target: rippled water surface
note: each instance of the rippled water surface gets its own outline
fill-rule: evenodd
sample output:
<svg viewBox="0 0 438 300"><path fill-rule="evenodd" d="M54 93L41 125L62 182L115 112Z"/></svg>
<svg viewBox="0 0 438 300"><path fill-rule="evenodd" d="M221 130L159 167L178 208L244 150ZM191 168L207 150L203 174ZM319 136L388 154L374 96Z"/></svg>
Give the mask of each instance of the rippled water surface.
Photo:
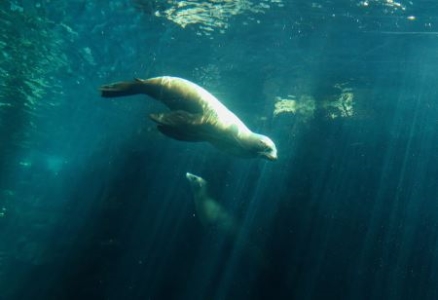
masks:
<svg viewBox="0 0 438 300"><path fill-rule="evenodd" d="M0 2L0 299L406 299L438 299L438 88L438 4L433 1L351 0L339 1L269 0L190 0L48 1L6 1ZM208 144L176 141L160 133L147 114L168 111L164 105L143 95L109 100L100 97L98 87L112 82L167 75L181 77L197 83L212 93L252 130L267 135L277 144L278 161L232 157ZM205 180L206 196L198 195L187 172Z"/></svg>

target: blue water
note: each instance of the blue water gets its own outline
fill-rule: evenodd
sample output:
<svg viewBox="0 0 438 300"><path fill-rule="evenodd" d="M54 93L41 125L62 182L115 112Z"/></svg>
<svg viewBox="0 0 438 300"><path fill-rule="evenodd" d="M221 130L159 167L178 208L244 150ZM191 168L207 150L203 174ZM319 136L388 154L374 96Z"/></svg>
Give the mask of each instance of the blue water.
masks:
<svg viewBox="0 0 438 300"><path fill-rule="evenodd" d="M0 12L0 299L410 299L438 299L438 4L433 1L306 1L133 1L22 1L1 1ZM255 131L268 135L277 145L279 158L276 162L232 157L205 143L188 143L173 140L159 133L147 114L167 110L162 104L143 96L109 100L100 97L98 87L109 82L166 75L184 77L208 89ZM208 180L211 196L237 224L233 231L201 224L186 175L187 171ZM310 98L314 109L274 114L276 99L298 100ZM342 114L343 107L333 105L344 93L354 94L353 111Z"/></svg>

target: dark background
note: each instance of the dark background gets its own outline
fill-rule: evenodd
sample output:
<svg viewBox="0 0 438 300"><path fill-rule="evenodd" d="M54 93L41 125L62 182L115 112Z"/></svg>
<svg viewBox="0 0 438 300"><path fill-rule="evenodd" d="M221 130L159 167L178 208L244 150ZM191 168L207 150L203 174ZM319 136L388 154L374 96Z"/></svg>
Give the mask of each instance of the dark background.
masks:
<svg viewBox="0 0 438 300"><path fill-rule="evenodd" d="M433 1L398 2L380 1L289 1L269 4L270 8L258 13L248 11L223 18L229 27L206 32L199 23L181 27L162 16L173 4L166 1L1 1L0 9L0 299L390 299L438 299L438 133L438 74L438 5ZM279 161L243 160L225 155L207 144L181 143L160 135L146 114L166 110L162 105L142 96L112 100L99 98L98 87L102 84L139 77L144 78L165 75L179 76L197 82L217 96L253 130L269 135L277 144ZM337 95L339 83L355 93L355 115L330 119L322 108L317 110L311 119L292 114L273 115L275 96L312 95L318 103ZM214 227L203 227L197 218L191 192L184 173L194 173L208 180L212 194L239 223L239 232L227 235Z"/></svg>

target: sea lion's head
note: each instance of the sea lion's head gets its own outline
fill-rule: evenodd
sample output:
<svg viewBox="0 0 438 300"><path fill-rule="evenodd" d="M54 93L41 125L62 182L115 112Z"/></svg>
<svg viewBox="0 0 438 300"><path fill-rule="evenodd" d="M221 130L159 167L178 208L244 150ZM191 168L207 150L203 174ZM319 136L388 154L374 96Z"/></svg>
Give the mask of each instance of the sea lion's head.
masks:
<svg viewBox="0 0 438 300"><path fill-rule="evenodd" d="M259 134L254 133L249 137L248 138L247 142L249 145L249 149L254 155L255 156L263 158L269 160L274 161L272 160L277 160L278 156L277 155L277 149L274 143L269 137Z"/></svg>
<svg viewBox="0 0 438 300"><path fill-rule="evenodd" d="M187 178L193 190L198 190L206 188L207 184L207 181L200 177L191 173L187 172L186 174L186 178Z"/></svg>

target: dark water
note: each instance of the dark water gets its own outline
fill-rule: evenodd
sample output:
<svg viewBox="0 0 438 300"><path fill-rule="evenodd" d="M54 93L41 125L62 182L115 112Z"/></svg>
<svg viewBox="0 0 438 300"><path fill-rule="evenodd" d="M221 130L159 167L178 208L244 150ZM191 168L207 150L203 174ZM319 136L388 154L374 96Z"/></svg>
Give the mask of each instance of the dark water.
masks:
<svg viewBox="0 0 438 300"><path fill-rule="evenodd" d="M188 3L173 1L1 1L0 8L0 299L438 299L438 4L433 1L253 1L195 1ZM99 98L99 85L135 77L145 78L164 75L178 76L194 81L211 91L252 129L268 135L277 143L279 161L244 160L226 155L207 144L182 143L162 136L146 114L165 110L163 105L141 96L112 100ZM185 173L194 173L208 180L212 196L238 225L230 231L217 226L202 226ZM303 97L313 98L311 114L301 110L273 115L276 97L299 100ZM353 111L341 113L345 106L334 106L345 91L354 95Z"/></svg>

